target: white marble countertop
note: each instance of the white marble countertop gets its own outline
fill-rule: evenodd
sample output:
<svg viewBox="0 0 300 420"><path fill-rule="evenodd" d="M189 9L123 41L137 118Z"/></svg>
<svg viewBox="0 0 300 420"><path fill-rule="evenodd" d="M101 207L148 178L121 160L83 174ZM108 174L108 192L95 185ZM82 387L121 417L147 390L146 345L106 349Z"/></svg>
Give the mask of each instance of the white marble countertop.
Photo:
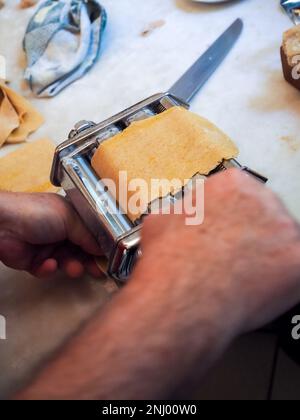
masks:
<svg viewBox="0 0 300 420"><path fill-rule="evenodd" d="M86 119L100 121L154 93L167 90L209 45L235 18L240 17L244 20L245 27L242 37L226 60L192 103L192 110L210 119L231 136L241 149L239 160L269 177L269 185L278 192L293 213L300 219L300 94L283 80L279 51L283 31L290 27L291 23L279 7L279 0L247 0L223 6L205 6L185 0L117 0L103 0L109 20L101 57L90 73L53 99L34 99L24 87L22 76L24 60L21 44L25 28L33 9L21 10L16 8L17 0L9 0L0 13L0 53L7 58L7 75L12 87L27 96L46 117L46 123L32 138L47 136L58 143L65 139L68 132L77 120ZM107 294L101 285L89 280L75 287L65 282L57 282L55 286L42 284L26 275L2 268L0 272L0 314L7 315L8 341L0 341L0 395L15 385L23 375L27 375L39 360L51 351L97 306L107 298ZM140 36L150 23L158 20L164 20L165 24L146 37ZM1 149L0 155L11 151L11 146Z"/></svg>

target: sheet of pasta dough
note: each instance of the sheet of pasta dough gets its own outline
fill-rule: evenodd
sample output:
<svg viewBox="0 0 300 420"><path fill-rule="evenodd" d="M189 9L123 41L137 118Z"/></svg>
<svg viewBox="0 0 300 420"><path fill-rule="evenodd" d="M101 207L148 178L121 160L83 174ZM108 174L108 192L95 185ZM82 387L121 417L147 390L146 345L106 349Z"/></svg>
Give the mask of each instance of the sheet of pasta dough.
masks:
<svg viewBox="0 0 300 420"><path fill-rule="evenodd" d="M181 107L174 107L154 117L132 123L125 131L102 143L96 152L92 160L92 166L100 178L111 179L116 183L118 193L119 187L119 171L127 171L128 181L135 179L144 179L150 187L152 179L180 179L182 186L197 173L207 175L225 159L230 159L236 157L238 153L238 149L228 136L209 121ZM149 203L157 198L167 195L170 191L157 191L153 190L147 195L141 193L141 200ZM128 213L132 221L141 215L129 213ZM134 194L129 192L128 199Z"/></svg>
<svg viewBox="0 0 300 420"><path fill-rule="evenodd" d="M27 100L0 81L0 147L5 143L17 143L25 141L29 135L31 133L35 131L43 124L44 120L42 116Z"/></svg>
<svg viewBox="0 0 300 420"><path fill-rule="evenodd" d="M48 139L42 139L27 144L21 147L16 151L9 154L0 159L0 190L14 192L56 192L58 189L51 184L50 179L50 173L55 149L55 145Z"/></svg>

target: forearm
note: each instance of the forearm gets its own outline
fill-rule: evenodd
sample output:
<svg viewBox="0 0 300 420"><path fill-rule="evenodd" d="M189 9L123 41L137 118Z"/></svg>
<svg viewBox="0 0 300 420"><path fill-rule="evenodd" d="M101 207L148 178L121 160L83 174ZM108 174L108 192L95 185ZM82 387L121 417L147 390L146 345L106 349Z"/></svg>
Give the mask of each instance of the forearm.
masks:
<svg viewBox="0 0 300 420"><path fill-rule="evenodd" d="M86 326L78 336L72 340L35 380L29 387L19 394L17 398L28 399L48 398L53 399L155 399L171 397L189 382L199 378L224 349L233 336L233 330L224 330L219 311L218 297L206 302L200 299L196 309L193 302L193 289L189 298L177 299L182 290L179 283L187 280L182 278L175 279L165 273L156 273L154 267L149 271L149 264L145 264L149 272L144 271L144 264L141 264L130 282L102 313L98 313Z"/></svg>

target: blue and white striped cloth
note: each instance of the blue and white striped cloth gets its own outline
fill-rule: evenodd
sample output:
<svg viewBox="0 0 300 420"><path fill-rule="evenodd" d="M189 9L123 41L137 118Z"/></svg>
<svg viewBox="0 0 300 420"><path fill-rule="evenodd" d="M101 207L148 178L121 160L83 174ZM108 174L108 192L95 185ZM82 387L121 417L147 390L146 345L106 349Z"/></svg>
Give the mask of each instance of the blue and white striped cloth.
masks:
<svg viewBox="0 0 300 420"><path fill-rule="evenodd" d="M293 22L293 23L297 25L300 24L300 17L299 13L300 5L300 1L298 0L280 0L280 3L283 8L286 12Z"/></svg>
<svg viewBox="0 0 300 420"><path fill-rule="evenodd" d="M99 55L102 38L107 19L106 11L97 0L45 0L38 8L28 25L24 39L23 45L27 58L27 66L24 76L36 96L43 97L50 97L54 96L67 86L85 74L95 63Z"/></svg>

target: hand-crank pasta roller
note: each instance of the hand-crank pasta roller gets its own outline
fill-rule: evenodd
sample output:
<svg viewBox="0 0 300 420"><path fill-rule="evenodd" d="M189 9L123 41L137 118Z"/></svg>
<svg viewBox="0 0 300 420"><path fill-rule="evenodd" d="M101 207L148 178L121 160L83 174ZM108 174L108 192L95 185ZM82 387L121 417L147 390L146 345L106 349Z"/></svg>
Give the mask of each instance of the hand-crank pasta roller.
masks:
<svg viewBox="0 0 300 420"><path fill-rule="evenodd" d="M189 102L217 68L228 53L240 35L243 25L239 18L227 30L167 93L155 95L98 124L88 121L80 121L69 134L69 139L56 148L51 177L52 183L56 186L61 186L85 223L101 245L105 254L101 266L104 272L118 281L123 282L127 280L137 259L141 253L139 248L140 242L141 219L135 223L121 210L115 199L92 167L91 161L96 151L104 142L121 133L134 122L153 117L175 107L189 108ZM232 167L237 167L255 177L262 182L267 182L266 178L246 167L239 164L235 159L223 161L213 172L225 170Z"/></svg>

